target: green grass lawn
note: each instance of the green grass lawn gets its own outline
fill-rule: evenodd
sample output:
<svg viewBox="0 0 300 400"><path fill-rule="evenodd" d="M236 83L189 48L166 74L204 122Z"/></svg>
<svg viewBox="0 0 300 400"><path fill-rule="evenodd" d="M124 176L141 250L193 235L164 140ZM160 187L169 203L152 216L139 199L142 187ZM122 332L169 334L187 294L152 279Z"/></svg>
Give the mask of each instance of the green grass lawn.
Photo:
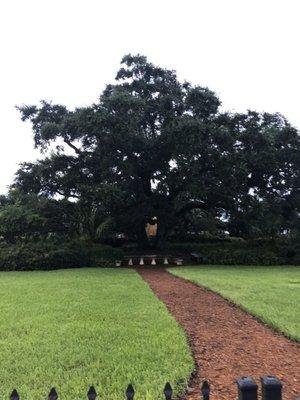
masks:
<svg viewBox="0 0 300 400"><path fill-rule="evenodd" d="M174 274L183 277L201 285L209 288L247 309L251 313L257 316L263 321L292 338L300 341L300 267L275 266L273 267L240 267L218 266L198 266L192 267L169 268L169 271Z"/></svg>
<svg viewBox="0 0 300 400"><path fill-rule="evenodd" d="M100 398L122 400L127 383L132 383L136 390L136 399L153 399L162 398L160 392L168 379L178 392L183 389L193 368L193 361L183 332L143 281L134 271L125 269L79 269L45 272L0 272L0 398L7 399L11 390L16 387L23 399L45 398L51 386L56 386L60 399L83 399L90 384L95 386Z"/></svg>

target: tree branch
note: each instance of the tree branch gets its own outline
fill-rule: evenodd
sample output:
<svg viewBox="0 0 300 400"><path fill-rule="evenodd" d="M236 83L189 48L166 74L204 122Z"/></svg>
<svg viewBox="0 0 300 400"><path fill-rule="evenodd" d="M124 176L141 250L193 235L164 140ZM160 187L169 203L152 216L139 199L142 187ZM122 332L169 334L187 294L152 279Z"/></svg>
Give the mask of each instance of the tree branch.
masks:
<svg viewBox="0 0 300 400"><path fill-rule="evenodd" d="M61 190L56 190L56 193L64 197L70 198L68 197L70 197L78 199L80 199L80 196L73 194L66 194L60 191Z"/></svg>
<svg viewBox="0 0 300 400"><path fill-rule="evenodd" d="M200 209L207 210L210 208L205 202L201 201L190 201L190 202L184 205L176 214L176 216L180 216L183 215L189 211L193 210L194 209Z"/></svg>
<svg viewBox="0 0 300 400"><path fill-rule="evenodd" d="M76 154L82 154L81 150L79 149L72 143L68 140L66 139L64 139L64 142L76 152Z"/></svg>

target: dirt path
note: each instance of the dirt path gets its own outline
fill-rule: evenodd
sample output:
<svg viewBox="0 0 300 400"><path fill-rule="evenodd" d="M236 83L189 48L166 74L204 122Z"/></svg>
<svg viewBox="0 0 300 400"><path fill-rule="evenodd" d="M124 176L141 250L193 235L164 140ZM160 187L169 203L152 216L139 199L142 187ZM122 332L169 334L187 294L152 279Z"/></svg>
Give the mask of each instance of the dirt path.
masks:
<svg viewBox="0 0 300 400"><path fill-rule="evenodd" d="M265 375L275 375L284 382L283 400L294 400L297 394L300 395L300 346L293 342L274 332L245 312L231 304L220 296L185 280L174 276L162 269L138 269L138 271L160 300L164 302L169 310L185 331L193 352L197 367L197 374L191 383L189 393L185 396L186 400L199 400L199 385L205 378L211 383L211 400L229 400L237 398L236 378L243 376L252 376L259 384L259 377Z"/></svg>

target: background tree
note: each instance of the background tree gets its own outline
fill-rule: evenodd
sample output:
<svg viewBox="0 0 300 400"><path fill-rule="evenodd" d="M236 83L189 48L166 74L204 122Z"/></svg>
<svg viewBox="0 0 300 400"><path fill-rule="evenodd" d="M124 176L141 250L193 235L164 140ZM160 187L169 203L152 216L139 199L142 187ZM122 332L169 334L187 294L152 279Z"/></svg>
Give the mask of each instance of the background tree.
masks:
<svg viewBox="0 0 300 400"><path fill-rule="evenodd" d="M68 238L74 236L74 229L76 225L73 217L75 205L69 202L55 200L33 194L25 194L17 190L11 190L7 196L0 196L0 236L6 243L15 243L19 241L28 241L52 238Z"/></svg>
<svg viewBox="0 0 300 400"><path fill-rule="evenodd" d="M226 222L224 229L229 229L233 233L248 235L250 223L260 227L260 234L267 234L261 221L269 217L272 212L278 216L276 234L286 229L299 210L298 184L299 178L299 134L281 115L251 112L244 114L229 114L219 112L220 102L216 95L207 88L179 82L174 71L163 69L148 62L146 57L128 55L123 58L121 67L116 77L116 84L107 86L96 104L71 111L64 106L42 101L40 106L23 106L19 108L24 121L28 120L32 122L35 144L47 156L35 163L24 163L18 172L14 186L27 193L33 193L51 198L59 196L66 201L74 201L95 213L99 221L113 221L117 229L138 239L140 246L146 246L145 222L155 215L158 219L158 233L156 245L162 247L168 234L197 210L199 215L208 215L218 223Z"/></svg>

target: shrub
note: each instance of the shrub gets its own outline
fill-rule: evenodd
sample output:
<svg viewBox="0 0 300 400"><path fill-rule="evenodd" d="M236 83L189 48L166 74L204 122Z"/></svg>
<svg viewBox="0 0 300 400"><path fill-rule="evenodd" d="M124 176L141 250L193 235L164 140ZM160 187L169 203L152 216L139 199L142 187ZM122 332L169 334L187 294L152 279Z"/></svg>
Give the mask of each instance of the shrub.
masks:
<svg viewBox="0 0 300 400"><path fill-rule="evenodd" d="M33 243L19 243L11 245L0 245L0 270L50 270L54 269L78 267L90 266L90 256L88 251L82 246L71 243L65 243L58 246L57 244L50 242L37 242Z"/></svg>
<svg viewBox="0 0 300 400"><path fill-rule="evenodd" d="M271 265L278 264L279 260L275 253L270 251L266 251L250 249L251 250L243 249L238 249L234 250L226 248L225 249L219 248L221 249L212 249L208 251L203 254L203 262L207 264L233 265Z"/></svg>
<svg viewBox="0 0 300 400"><path fill-rule="evenodd" d="M104 245L96 244L92 246L91 251L91 261L93 266L98 267L106 268L115 266L115 261L123 258L123 254L122 250L118 248L114 248L110 246L106 245Z"/></svg>
<svg viewBox="0 0 300 400"><path fill-rule="evenodd" d="M293 264L297 259L297 253L299 258L299 252L295 247L289 248L285 245L281 247L275 243L270 243L264 244L261 242L256 243L252 241L230 241L232 242L214 243L170 243L167 250L185 253L198 252L202 257L202 263L207 264L232 265L264 265L287 264Z"/></svg>
<svg viewBox="0 0 300 400"><path fill-rule="evenodd" d="M2 244L0 247L0 270L49 270L66 268L95 267L111 267L115 265L115 260L122 258L122 253L119 249L114 249L109 246L101 246L99 245L94 248L90 248L81 242L68 242L59 244L48 241L44 242L8 244Z"/></svg>

